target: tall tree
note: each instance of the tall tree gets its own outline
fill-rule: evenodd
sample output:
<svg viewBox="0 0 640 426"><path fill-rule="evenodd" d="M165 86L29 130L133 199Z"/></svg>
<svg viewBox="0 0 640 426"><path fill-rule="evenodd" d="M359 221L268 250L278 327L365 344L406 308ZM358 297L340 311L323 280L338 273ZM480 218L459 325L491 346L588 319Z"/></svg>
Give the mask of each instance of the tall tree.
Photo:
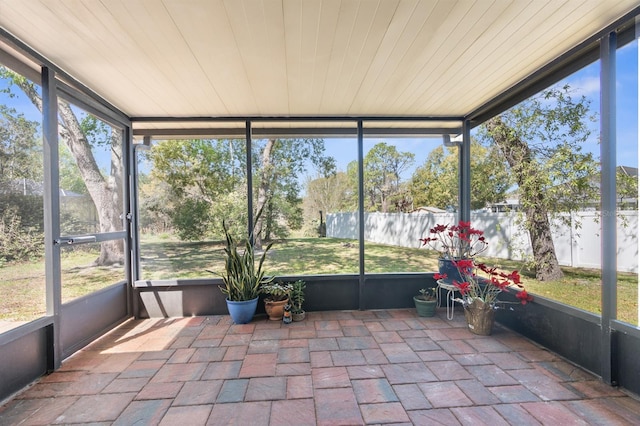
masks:
<svg viewBox="0 0 640 426"><path fill-rule="evenodd" d="M276 143L276 139L269 139L263 149L261 157L260 182L258 188L257 203L256 207L258 212L254 230L254 246L258 249L262 249L262 244L263 234L267 239L274 219L272 213L273 209L272 196L273 198L272 187L275 183L276 174L274 170L274 165L272 159L274 147ZM265 226L265 216L267 216L268 226Z"/></svg>
<svg viewBox="0 0 640 426"><path fill-rule="evenodd" d="M411 193L415 206L430 206L445 209L457 209L458 193L458 149L447 151L440 145L430 152L424 164L416 169L411 179ZM476 139L471 140L471 209L480 209L490 204L502 201L511 182L505 162L496 148L483 146Z"/></svg>
<svg viewBox="0 0 640 426"><path fill-rule="evenodd" d="M519 189L519 202L524 215L524 223L530 237L537 279L544 281L559 279L564 275L559 266L551 234L550 214L563 211L572 211L597 198L597 189L593 186L591 178L595 174L597 165L591 153L582 152L581 144L588 140L590 133L588 125L589 109L587 100L583 97L576 101L572 99L569 86L547 90L539 96L530 99L504 113L489 120L484 127L485 137L499 148L508 163Z"/></svg>
<svg viewBox="0 0 640 426"><path fill-rule="evenodd" d="M424 164L418 167L413 173L410 184L410 188L414 203L414 208L421 207L435 207L443 209L457 209L458 187L458 157L456 151L450 152L446 152L445 147L439 146L430 152Z"/></svg>
<svg viewBox="0 0 640 426"><path fill-rule="evenodd" d="M408 152L399 152L396 147L380 141L368 151L363 160L365 200L365 208L370 211L378 211L385 212L403 210L406 204L411 202L407 198L407 192L400 175L414 163L415 154ZM357 162L351 162L348 166L347 172L354 188L357 188ZM357 202L357 190L353 192Z"/></svg>
<svg viewBox="0 0 640 426"><path fill-rule="evenodd" d="M60 139L67 147L73 156L98 214L100 232L105 233L122 230L122 219L123 197L122 188L123 184L122 135L119 130L109 128L107 135L108 142L111 146L111 159L110 174L106 176L102 174L93 155L91 135L85 134L85 130L90 130L93 134L104 133L105 128L90 123L91 119L83 123L78 118L68 102L58 99L59 130ZM43 111L42 98L36 86L26 78L4 67L0 67L0 75L22 90L27 97L39 111ZM124 262L124 244L122 240L102 241L100 254L94 263L98 265L109 265Z"/></svg>
<svg viewBox="0 0 640 426"><path fill-rule="evenodd" d="M337 172L326 177L322 176L307 180L306 185L306 196L305 200L306 208L310 216L318 215L319 210L325 213L337 212L351 209L349 202L351 195L352 189L345 172Z"/></svg>
<svg viewBox="0 0 640 426"><path fill-rule="evenodd" d="M234 218L228 224L236 235L246 234L247 215L246 186L246 160L244 140L176 140L159 142L152 147L149 157L153 166L151 173L152 180L167 182L168 202L161 206L154 202L156 209L164 208L163 214L170 218L179 236L184 239L197 239L222 235L220 218ZM260 212L254 225L254 245L260 249L263 240L285 236L289 229L300 228L302 219L299 177L305 170L309 161L319 166L330 166L331 162L324 154L324 142L319 139L272 139L265 141L255 141L252 147L255 207L256 212Z"/></svg>
<svg viewBox="0 0 640 426"><path fill-rule="evenodd" d="M24 188L26 181L37 182L42 182L42 148L37 137L38 123L26 119L24 115L5 105L0 105L0 193L12 192L20 179Z"/></svg>
<svg viewBox="0 0 640 426"><path fill-rule="evenodd" d="M351 205L353 187L351 185L347 173L341 171L337 173L334 168L329 170L321 170L317 173L315 178L308 178L306 182L305 195L303 202L305 224L307 225L305 231L310 235L315 235L326 236L326 225L323 218L328 214L344 211L351 211L355 208Z"/></svg>
<svg viewBox="0 0 640 426"><path fill-rule="evenodd" d="M152 208L158 217L168 217L180 238L187 240L195 240L212 236L222 237L221 218L234 218L229 223L234 233L238 234L246 230L246 162L244 154L244 140L168 140L156 142L148 153L152 165L150 180L141 192L142 197L141 202ZM161 197L156 193L146 189L152 183L155 191L161 190L166 194Z"/></svg>
<svg viewBox="0 0 640 426"><path fill-rule="evenodd" d="M317 170L330 171L335 168L335 160L325 155L324 139L304 138L302 139L270 139L263 142L257 140L254 147L260 151L260 164L254 164L254 170L257 170L257 194L256 211L261 213L256 222L254 233L254 242L257 248L261 247L263 240L269 240L274 236L286 236L289 229L299 229L302 225L302 201L300 197L301 187L299 176L306 171L309 166L314 166Z"/></svg>

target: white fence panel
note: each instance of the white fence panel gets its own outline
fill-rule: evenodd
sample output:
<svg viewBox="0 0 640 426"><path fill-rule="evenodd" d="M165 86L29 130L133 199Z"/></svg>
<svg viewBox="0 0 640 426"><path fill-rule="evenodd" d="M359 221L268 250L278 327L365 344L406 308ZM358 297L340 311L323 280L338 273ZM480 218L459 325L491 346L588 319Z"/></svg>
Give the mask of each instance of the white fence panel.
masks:
<svg viewBox="0 0 640 426"><path fill-rule="evenodd" d="M626 211L624 216L618 216L617 222L618 226L617 239L617 270L621 271L638 272L638 266L639 245L638 240L638 211Z"/></svg>
<svg viewBox="0 0 640 426"><path fill-rule="evenodd" d="M574 250L574 264L590 268L600 268L601 262L601 248L600 237L601 225L595 212L584 212L579 214L577 218L581 226L574 227L574 232L576 243L576 250ZM618 228L618 235L622 231ZM619 264L622 259L618 259Z"/></svg>
<svg viewBox="0 0 640 426"><path fill-rule="evenodd" d="M559 263L566 266L600 268L601 250L599 212L579 212L561 219L552 220L552 236ZM451 224L456 222L456 215L451 213L416 213L412 214L400 213L365 213L365 241L407 247L420 247L420 238L428 236L429 230L437 224ZM486 213L472 213L471 222L473 227L484 231L490 246L485 256L517 260L521 260L532 254L530 241L528 233L518 221L518 215L514 213ZM638 211L619 211L618 215L617 248L617 271L638 272ZM358 239L358 213L329 213L327 217L327 237Z"/></svg>

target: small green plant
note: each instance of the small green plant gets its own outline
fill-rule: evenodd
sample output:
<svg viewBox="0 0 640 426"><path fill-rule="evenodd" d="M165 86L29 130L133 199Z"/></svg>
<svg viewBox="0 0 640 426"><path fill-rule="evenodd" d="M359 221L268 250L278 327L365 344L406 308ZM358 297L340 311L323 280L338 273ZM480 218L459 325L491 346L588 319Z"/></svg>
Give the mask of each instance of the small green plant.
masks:
<svg viewBox="0 0 640 426"><path fill-rule="evenodd" d="M436 299L436 293L437 289L435 288L424 288L419 290L419 294L417 297L418 299L428 301L435 301Z"/></svg>
<svg viewBox="0 0 640 426"><path fill-rule="evenodd" d="M266 295L265 300L273 302L285 300L289 298L292 290L292 284L288 283L273 282L261 285L259 292Z"/></svg>
<svg viewBox="0 0 640 426"><path fill-rule="evenodd" d="M265 272L263 269L263 264L267 253L273 244L271 243L267 246L261 256L257 268L255 265L255 253L249 237L246 243L244 253L238 252L238 244L231 235L224 220L223 222L223 228L226 240L226 245L224 249L225 255L225 272L221 275L224 285L219 287L230 301L245 301L255 299L261 291L261 286L272 282L275 277L265 277Z"/></svg>
<svg viewBox="0 0 640 426"><path fill-rule="evenodd" d="M304 291L306 287L305 281L301 280L296 280L292 285L292 290L290 296L292 307L292 312L295 314L300 314L304 311L302 307L305 300L305 296Z"/></svg>

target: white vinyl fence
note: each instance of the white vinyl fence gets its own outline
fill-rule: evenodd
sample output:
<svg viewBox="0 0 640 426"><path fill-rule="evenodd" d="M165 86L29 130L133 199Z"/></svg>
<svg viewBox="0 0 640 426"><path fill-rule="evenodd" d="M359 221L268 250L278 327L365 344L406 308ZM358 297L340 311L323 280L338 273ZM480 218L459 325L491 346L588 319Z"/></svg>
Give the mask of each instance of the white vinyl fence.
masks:
<svg viewBox="0 0 640 426"><path fill-rule="evenodd" d="M577 267L600 268L601 251L599 211L586 211L564 216L571 219L571 226L565 225L563 221L557 220L552 222L553 239L558 260L561 265ZM456 224L456 215L452 213L365 213L365 241L407 247L420 247L419 238L426 237L431 229L437 224ZM490 247L484 255L492 257L519 260L531 255L529 235L517 222L517 213L471 213L471 226L484 232ZM618 211L617 249L617 270L625 272L638 272L638 211ZM329 213L326 219L327 237L358 239L358 213Z"/></svg>

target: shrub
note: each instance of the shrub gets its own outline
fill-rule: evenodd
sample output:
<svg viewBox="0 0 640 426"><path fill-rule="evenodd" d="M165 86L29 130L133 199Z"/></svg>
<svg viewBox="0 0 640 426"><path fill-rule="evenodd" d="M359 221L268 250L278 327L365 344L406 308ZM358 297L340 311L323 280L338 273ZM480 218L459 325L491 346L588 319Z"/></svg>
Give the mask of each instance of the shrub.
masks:
<svg viewBox="0 0 640 426"><path fill-rule="evenodd" d="M21 226L32 228L38 231L43 231L43 220L44 214L43 201L43 197L39 195L26 195L11 193L0 194L0 216L4 216L5 212L11 210L19 217Z"/></svg>
<svg viewBox="0 0 640 426"><path fill-rule="evenodd" d="M1 252L0 261L4 262L32 260L43 256L44 248L44 233L39 231L34 227L26 226L22 226L21 219L16 208L8 208L3 211L0 220L0 254Z"/></svg>

